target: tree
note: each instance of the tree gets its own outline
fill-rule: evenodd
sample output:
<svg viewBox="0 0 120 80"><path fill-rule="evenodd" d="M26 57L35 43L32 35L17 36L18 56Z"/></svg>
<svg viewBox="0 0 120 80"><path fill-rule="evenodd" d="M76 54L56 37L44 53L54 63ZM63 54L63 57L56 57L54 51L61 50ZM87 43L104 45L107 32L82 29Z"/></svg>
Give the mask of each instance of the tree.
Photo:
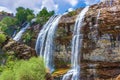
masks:
<svg viewBox="0 0 120 80"><path fill-rule="evenodd" d="M16 17L18 21L18 23L19 25L23 23L25 20L26 19L25 15L26 17L25 13L25 9L22 7L20 7L15 10L17 10Z"/></svg>
<svg viewBox="0 0 120 80"><path fill-rule="evenodd" d="M7 25L1 22L0 23L0 31L1 31L5 32L8 28Z"/></svg>
<svg viewBox="0 0 120 80"><path fill-rule="evenodd" d="M0 33L0 46L4 41L5 43L6 37L5 35Z"/></svg>
<svg viewBox="0 0 120 80"><path fill-rule="evenodd" d="M48 12L46 8L43 8L37 15L37 22L42 25L46 23L51 16L54 15L54 11L52 11Z"/></svg>
<svg viewBox="0 0 120 80"><path fill-rule="evenodd" d="M29 8L26 9L22 7L19 7L15 10L17 10L16 17L18 21L18 24L21 25L26 21L30 21L32 17L33 18L34 18L34 14L32 9L31 11Z"/></svg>
<svg viewBox="0 0 120 80"><path fill-rule="evenodd" d="M31 20L36 16L32 15L28 15L27 17L27 21L30 22L31 22Z"/></svg>
<svg viewBox="0 0 120 80"><path fill-rule="evenodd" d="M16 25L17 20L14 18L10 17L7 17L3 18L1 22L7 25L7 27L11 26Z"/></svg>

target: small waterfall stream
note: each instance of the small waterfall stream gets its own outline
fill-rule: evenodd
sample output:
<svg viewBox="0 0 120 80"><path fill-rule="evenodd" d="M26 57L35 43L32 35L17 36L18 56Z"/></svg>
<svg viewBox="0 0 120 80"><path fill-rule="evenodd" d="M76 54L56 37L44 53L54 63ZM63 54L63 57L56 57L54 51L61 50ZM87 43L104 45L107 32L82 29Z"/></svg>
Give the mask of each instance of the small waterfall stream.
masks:
<svg viewBox="0 0 120 80"><path fill-rule="evenodd" d="M54 48L54 41L53 41L55 36L56 28L57 30L58 23L61 17L61 15L59 16L52 16L48 21L43 27L39 34L38 39L37 37L36 47L35 47L37 54L43 57L44 57L45 62L46 66L46 69L47 67L50 71L51 72L55 71L54 70L53 58Z"/></svg>
<svg viewBox="0 0 120 80"><path fill-rule="evenodd" d="M25 22L22 26L24 27L15 35L16 34L12 35L16 37L13 38L13 40L18 41L20 40L23 34L27 29L29 26L30 28L30 22ZM31 24L36 21L36 18L35 18L31 20Z"/></svg>
<svg viewBox="0 0 120 80"><path fill-rule="evenodd" d="M80 52L82 50L80 50L82 46L82 44L83 34L80 33L83 21L86 13L89 9L89 6L86 6L80 13L77 18L75 23L73 35L72 44L72 48L71 63L72 69L69 71L64 75L62 80L79 80L80 76L79 77L80 73L80 64L79 66L80 62L79 61L81 56L79 55L81 55Z"/></svg>
<svg viewBox="0 0 120 80"><path fill-rule="evenodd" d="M30 23L26 23L24 28L24 25L23 27L16 35L13 39L13 40L18 41L20 40L23 34L30 25Z"/></svg>

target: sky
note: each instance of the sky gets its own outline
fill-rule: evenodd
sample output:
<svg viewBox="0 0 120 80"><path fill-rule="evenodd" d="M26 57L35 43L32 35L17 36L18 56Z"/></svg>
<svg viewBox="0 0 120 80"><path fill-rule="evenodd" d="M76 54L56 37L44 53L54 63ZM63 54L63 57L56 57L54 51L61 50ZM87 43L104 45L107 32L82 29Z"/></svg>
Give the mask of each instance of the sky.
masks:
<svg viewBox="0 0 120 80"><path fill-rule="evenodd" d="M0 0L0 11L4 11L12 13L16 13L16 8L21 6L25 8L29 8L35 11L34 12L34 13L38 13L42 8L46 7L48 11L50 11L54 10L56 14L63 14L65 12L71 10L69 11L76 9L76 8L85 7L87 5L91 5L99 2L101 0Z"/></svg>

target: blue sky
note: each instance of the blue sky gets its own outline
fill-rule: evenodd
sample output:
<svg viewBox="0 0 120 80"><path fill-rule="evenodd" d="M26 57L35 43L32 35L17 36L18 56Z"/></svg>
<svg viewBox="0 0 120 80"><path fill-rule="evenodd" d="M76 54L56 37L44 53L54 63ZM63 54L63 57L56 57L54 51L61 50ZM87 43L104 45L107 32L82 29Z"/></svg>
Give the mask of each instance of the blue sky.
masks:
<svg viewBox="0 0 120 80"><path fill-rule="evenodd" d="M38 13L43 7L46 7L49 11L54 10L57 14L61 14L68 10L70 10L86 6L87 5L91 5L99 2L101 0L0 0L0 11L5 10L3 11L14 13L16 12L16 8L20 6L27 8L29 8L35 11L34 12L34 13Z"/></svg>

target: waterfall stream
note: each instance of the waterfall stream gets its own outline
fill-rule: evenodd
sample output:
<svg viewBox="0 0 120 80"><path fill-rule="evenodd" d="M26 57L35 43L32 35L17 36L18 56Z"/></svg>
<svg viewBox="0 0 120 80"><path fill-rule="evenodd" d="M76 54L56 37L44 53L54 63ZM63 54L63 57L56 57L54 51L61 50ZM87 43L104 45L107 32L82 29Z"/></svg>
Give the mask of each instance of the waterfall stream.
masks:
<svg viewBox="0 0 120 80"><path fill-rule="evenodd" d="M75 23L73 35L72 44L72 48L71 63L72 69L71 70L67 72L68 73L64 75L62 80L71 80L69 79L74 80L79 80L80 75L79 77L80 73L80 61L79 63L81 55L80 53L82 45L83 34L80 33L83 22L85 15L89 8L89 6L86 6L80 13L77 18Z"/></svg>
<svg viewBox="0 0 120 80"><path fill-rule="evenodd" d="M45 62L46 66L46 69L47 67L50 71L51 72L55 71L54 70L53 58L54 48L54 40L55 34L58 24L59 21L61 17L61 15L59 16L52 16L48 21L43 27L39 34L38 39L37 37L36 47L35 47L37 54L43 57L44 57Z"/></svg>
<svg viewBox="0 0 120 80"><path fill-rule="evenodd" d="M27 29L29 26L30 28L30 22L25 22L22 26L24 27L15 35L14 33L15 38L14 36L13 40L18 41L20 40L23 34ZM36 18L35 18L31 20L31 24L36 21Z"/></svg>
<svg viewBox="0 0 120 80"><path fill-rule="evenodd" d="M13 40L18 41L20 40L23 34L30 25L30 23L26 23L24 28L24 25L23 27L16 35L13 39Z"/></svg>

